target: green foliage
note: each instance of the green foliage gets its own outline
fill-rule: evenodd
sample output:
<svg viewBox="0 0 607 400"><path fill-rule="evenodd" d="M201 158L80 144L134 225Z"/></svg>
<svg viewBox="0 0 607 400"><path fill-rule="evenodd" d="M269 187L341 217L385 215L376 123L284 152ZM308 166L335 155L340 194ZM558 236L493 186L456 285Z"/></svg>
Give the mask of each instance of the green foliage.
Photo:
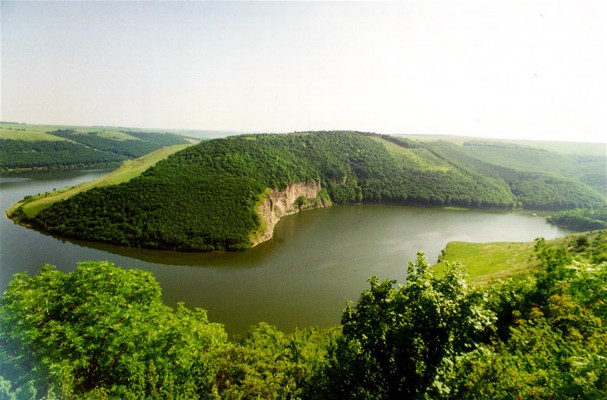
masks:
<svg viewBox="0 0 607 400"><path fill-rule="evenodd" d="M600 264L607 261L607 230L601 230L587 233L572 237L573 239L568 243L568 247L575 256L577 258L583 258L584 260L593 264Z"/></svg>
<svg viewBox="0 0 607 400"><path fill-rule="evenodd" d="M178 394L183 398L204 397L203 393L211 393L216 369L218 351L228 341L222 326L208 322L205 312L201 310L191 311L182 306L175 310L163 305L158 284L149 273L136 270L127 271L106 262L86 262L80 264L75 272L64 274L47 265L37 277L18 274L0 300L0 369L17 391L33 385L39 397L53 392L63 397L80 396L86 393L103 393L112 398L165 398Z"/></svg>
<svg viewBox="0 0 607 400"><path fill-rule="evenodd" d="M548 222L569 229L577 231L586 231L602 229L607 229L607 206L597 209L578 209L562 211L553 215L548 218Z"/></svg>
<svg viewBox="0 0 607 400"><path fill-rule="evenodd" d="M218 390L222 398L232 399L241 398L274 398L278 399L291 398L299 398L309 391L310 382L314 380L316 372L325 363L327 348L339 332L335 329L324 331L313 329L297 330L291 335L284 334L274 327L264 323L260 324L250 329L247 337L228 348L222 355L222 363L217 379Z"/></svg>
<svg viewBox="0 0 607 400"><path fill-rule="evenodd" d="M599 207L605 204L604 196L602 197L580 182L570 179L557 178L545 176L529 174L521 179L510 183L513 192L519 200L520 204L526 208L532 209L559 210L571 208L588 207Z"/></svg>
<svg viewBox="0 0 607 400"><path fill-rule="evenodd" d="M394 288L394 281L380 281L376 278L370 279L371 289L363 292L355 307L349 305L342 318L343 335L331 350L332 359L326 371L328 384L323 391L332 398L363 398L367 399L394 398L429 398L448 397L450 389L446 384L452 375L455 362L459 356L474 349L478 338L492 322L493 315L482 307L483 297L469 291L464 281L462 268L455 264L440 278L434 277L428 270L428 265L421 253L416 262L409 265L406 285Z"/></svg>
<svg viewBox="0 0 607 400"><path fill-rule="evenodd" d="M283 135L246 135L208 141L178 153L125 184L86 192L63 202L56 203L29 222L48 232L69 237L140 247L188 251L241 250L251 247L251 239L262 225L256 209L260 196L269 188L282 189L293 183L317 181L321 183L326 203L344 204L366 202L384 202L415 205L510 208L517 204L530 208L557 209L604 204L605 199L583 183L564 177L545 175L545 166L529 172L513 168L499 157L497 163L474 157L463 147L444 142L432 143L417 143L401 138L355 132L317 132ZM52 133L105 149L121 152L116 146L127 146L132 140L114 141L94 132L83 134L69 130L60 130ZM536 161L550 160L551 152L534 150ZM127 132L143 144L149 133ZM529 149L507 146L502 149L509 156L513 150L530 153ZM307 208L300 198L297 208ZM323 202L318 199L311 204Z"/></svg>

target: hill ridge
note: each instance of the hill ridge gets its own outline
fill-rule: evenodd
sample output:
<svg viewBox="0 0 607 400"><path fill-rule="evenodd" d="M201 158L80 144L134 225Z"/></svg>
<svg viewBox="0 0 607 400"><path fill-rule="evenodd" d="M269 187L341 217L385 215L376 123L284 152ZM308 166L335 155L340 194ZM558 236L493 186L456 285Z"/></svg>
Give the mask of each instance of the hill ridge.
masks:
<svg viewBox="0 0 607 400"><path fill-rule="evenodd" d="M493 165L493 173L487 173L484 169L492 165L448 145L416 142L377 134L343 131L327 131L284 134L250 134L206 141L181 151L158 163L130 181L119 185L89 190L66 201L55 204L28 221L50 233L129 246L189 251L238 250L249 248L264 221L255 208L268 190L282 190L295 183L320 182L321 188L317 196L334 204L365 203L391 203L430 206L454 206L480 208L511 208L516 207L554 209L601 206L606 200L588 186L567 177L545 176L510 170L506 174L500 165ZM436 157L444 158L453 168L428 168L436 163ZM416 164L407 161L407 157L416 157L424 162ZM387 143L398 143L400 150L388 147Z"/></svg>

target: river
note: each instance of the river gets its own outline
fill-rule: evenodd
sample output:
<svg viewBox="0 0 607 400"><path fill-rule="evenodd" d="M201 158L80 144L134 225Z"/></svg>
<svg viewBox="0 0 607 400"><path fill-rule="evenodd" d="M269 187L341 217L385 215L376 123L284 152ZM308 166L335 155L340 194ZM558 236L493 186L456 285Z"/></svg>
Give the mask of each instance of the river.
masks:
<svg viewBox="0 0 607 400"><path fill-rule="evenodd" d="M549 239L564 235L569 232L550 225L531 212L486 211L442 209L381 205L351 205L308 211L283 218L276 227L273 239L248 251L232 253L185 253L135 249L55 238L17 225L5 217L4 211L23 197L69 186L97 178L109 171L96 170L16 174L0 177L0 204L3 210L0 225L0 291L4 291L14 273L25 272L35 274L44 263L54 264L61 272L74 270L78 262L86 260L107 260L126 268L138 268L152 272L160 282L165 302L172 306L182 301L189 307L199 307L207 309L210 321L223 323L230 334L243 334L250 325L263 321L273 324L285 331L307 326L328 327L339 323L342 310L348 300L356 301L361 291L368 287L367 278L372 275L404 281L407 262L415 258L418 251L423 251L432 264L449 241L487 242L492 241L531 241L539 236Z"/></svg>

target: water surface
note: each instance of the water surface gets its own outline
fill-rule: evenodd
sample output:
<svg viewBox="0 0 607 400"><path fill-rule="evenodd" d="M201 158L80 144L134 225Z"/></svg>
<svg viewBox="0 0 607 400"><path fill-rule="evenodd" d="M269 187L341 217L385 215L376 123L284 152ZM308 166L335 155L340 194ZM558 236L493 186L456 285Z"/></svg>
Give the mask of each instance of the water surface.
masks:
<svg viewBox="0 0 607 400"><path fill-rule="evenodd" d="M138 268L153 272L162 286L164 299L170 306L183 301L187 306L208 309L210 320L223 323L229 333L244 333L249 326L260 321L266 321L288 331L297 326L331 326L339 323L342 309L348 300L356 300L362 290L368 287L367 278L372 275L404 281L407 262L415 258L418 251L423 251L430 262L435 262L447 242L454 240L476 242L499 241L531 241L538 237L552 238L565 235L566 231L548 224L531 212L482 211L422 208L384 205L365 205L341 206L309 211L283 218L276 226L274 239L248 251L232 253L186 253L132 249L108 245L59 239L14 224L4 216L4 210L23 197L88 181L109 172L99 170L22 174L0 178L0 199L3 212L0 224L0 290L4 291L14 272L36 273L45 262L55 265L62 271L71 271L82 260L107 260L127 268Z"/></svg>

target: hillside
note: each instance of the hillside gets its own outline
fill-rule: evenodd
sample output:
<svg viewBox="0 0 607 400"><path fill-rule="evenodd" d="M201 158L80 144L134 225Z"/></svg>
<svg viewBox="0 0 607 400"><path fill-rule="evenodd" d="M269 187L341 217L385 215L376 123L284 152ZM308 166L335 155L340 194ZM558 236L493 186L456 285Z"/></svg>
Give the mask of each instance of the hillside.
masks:
<svg viewBox="0 0 607 400"><path fill-rule="evenodd" d="M553 208L598 207L606 202L603 196L583 183L564 177L519 172L472 157L455 144L428 144L386 136L352 132L317 132L282 135L246 135L207 141L182 151L159 163L131 181L118 185L92 189L54 205L25 221L48 232L71 237L138 247L200 251L248 248L266 233L265 221L260 217L259 208L271 190L283 191L298 183L318 182L320 190L314 192L315 198L296 197L297 209L312 206L361 202L383 202L415 205L510 208L517 204L524 207ZM548 162L552 153L546 153Z"/></svg>
<svg viewBox="0 0 607 400"><path fill-rule="evenodd" d="M0 123L0 172L43 169L87 168L114 166L125 160L137 158L166 146L191 143L184 137L167 132L148 132L123 128L93 127L88 128L78 127L44 126L9 123Z"/></svg>
<svg viewBox="0 0 607 400"><path fill-rule="evenodd" d="M6 213L13 216L17 210L24 215L26 219L34 216L44 209L48 208L54 203L68 199L77 194L91 189L119 184L127 181L139 175L153 165L172 154L185 148L191 145L174 145L157 150L136 159L124 161L119 168L100 178L74 186L69 188L57 190L33 196L29 196L13 206Z"/></svg>
<svg viewBox="0 0 607 400"><path fill-rule="evenodd" d="M394 137L403 140L409 140L414 139L425 145L438 149L448 147L462 153L459 157L472 158L466 162L478 163L484 161L493 166L499 166L503 176L515 173L536 176L558 176L580 181L593 188L603 195L607 193L607 143L592 143L510 140L497 139L489 140L470 137L430 135L398 135Z"/></svg>
<svg viewBox="0 0 607 400"><path fill-rule="evenodd" d="M470 172L481 171L485 175L506 183L517 199L517 206L529 209L558 210L580 207L590 198L603 199L592 203L591 208L604 206L607 180L607 158L596 156L568 155L553 152L543 149L513 144L477 141L465 142L461 146L446 141L439 141L424 144L430 151L448 161L457 168Z"/></svg>

